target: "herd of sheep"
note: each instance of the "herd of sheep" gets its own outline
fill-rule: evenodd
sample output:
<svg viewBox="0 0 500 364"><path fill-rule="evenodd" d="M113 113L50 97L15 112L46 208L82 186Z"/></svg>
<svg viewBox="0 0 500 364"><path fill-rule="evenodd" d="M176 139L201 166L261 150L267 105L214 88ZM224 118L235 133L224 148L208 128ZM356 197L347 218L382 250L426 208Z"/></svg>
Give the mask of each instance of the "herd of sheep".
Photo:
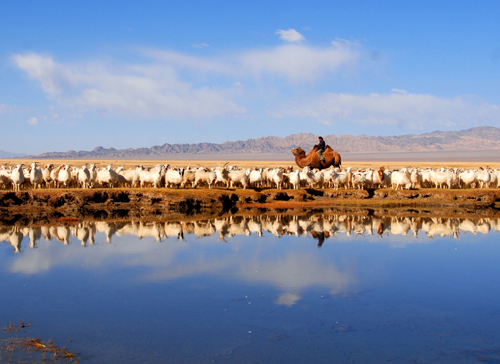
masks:
<svg viewBox="0 0 500 364"><path fill-rule="evenodd" d="M123 167L114 169L112 165L100 168L93 164L84 164L80 167L68 165L56 166L49 164L41 168L33 162L27 169L21 163L14 166L0 166L0 188L18 190L32 188L98 188L129 187L180 188L204 186L210 188L214 187L269 188L289 188L298 189L302 187L315 188L347 188L366 189L391 187L393 189L436 188L496 188L500 186L500 171L488 168L466 169L403 168L398 170L383 169L331 168L323 170L313 170L307 167L302 169L286 168L241 168L234 166L221 165L212 168L200 167L177 167L166 165L158 165L150 169L140 166L127 169Z"/></svg>
<svg viewBox="0 0 500 364"><path fill-rule="evenodd" d="M429 238L436 236L457 238L460 233L486 234L493 230L500 231L500 219L496 218L449 218L362 216L335 214L330 215L295 216L290 215L230 216L201 221L157 222L130 221L126 222L80 222L74 225L44 225L36 227L28 227L0 226L0 240L9 243L17 253L22 250L21 244L25 236L29 242L29 246L34 248L42 237L46 240L58 240L65 244L69 244L72 236L84 246L95 244L96 234L100 233L107 243L111 243L113 236L132 235L141 239L149 236L159 242L165 239L172 238L183 240L192 235L197 238L216 235L221 240L243 235L262 236L266 233L279 237L286 235L303 236L309 235L320 240L340 234L347 236L384 235L411 235L416 238L421 231Z"/></svg>

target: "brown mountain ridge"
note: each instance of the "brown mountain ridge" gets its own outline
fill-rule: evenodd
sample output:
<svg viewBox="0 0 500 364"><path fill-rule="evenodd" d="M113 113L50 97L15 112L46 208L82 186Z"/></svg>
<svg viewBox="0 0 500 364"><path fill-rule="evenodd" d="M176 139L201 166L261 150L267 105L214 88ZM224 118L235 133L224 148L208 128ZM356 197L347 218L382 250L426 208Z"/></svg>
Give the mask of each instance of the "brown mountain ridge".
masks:
<svg viewBox="0 0 500 364"><path fill-rule="evenodd" d="M299 146L309 151L317 141L317 135L310 133L299 133L290 135L284 138L271 136L241 141L228 141L221 144L211 143L183 144L165 144L148 148L135 148L121 149L97 147L90 151L49 152L34 156L27 156L27 158L62 159L128 159L151 158L176 155L213 155L250 154L254 155L265 154L290 154L290 150ZM323 135L325 142L340 153L393 152L459 151L474 150L500 150L500 128L488 126L482 126L459 131L438 131L417 135L412 134L397 136L373 136L361 135L357 136L347 135Z"/></svg>

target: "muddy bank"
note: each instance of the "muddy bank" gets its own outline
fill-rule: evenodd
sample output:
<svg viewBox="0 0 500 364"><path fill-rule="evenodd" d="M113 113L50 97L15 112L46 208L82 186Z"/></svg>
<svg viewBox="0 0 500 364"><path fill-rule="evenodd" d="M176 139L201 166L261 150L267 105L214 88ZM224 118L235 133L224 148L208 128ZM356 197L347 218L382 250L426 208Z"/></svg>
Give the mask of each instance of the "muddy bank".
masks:
<svg viewBox="0 0 500 364"><path fill-rule="evenodd" d="M351 210L360 208L381 209L438 209L457 210L480 214L488 211L495 213L500 206L500 190L445 190L427 189L404 191L394 191L390 189L364 190L319 190L313 189L291 190L280 190L202 189L101 189L91 190L70 189L66 190L47 190L14 192L10 191L0 191L0 220L7 222L22 215L57 218L81 218L87 216L94 218L144 218L184 216L207 216L256 211L258 213L289 210L304 211L315 209L334 208Z"/></svg>

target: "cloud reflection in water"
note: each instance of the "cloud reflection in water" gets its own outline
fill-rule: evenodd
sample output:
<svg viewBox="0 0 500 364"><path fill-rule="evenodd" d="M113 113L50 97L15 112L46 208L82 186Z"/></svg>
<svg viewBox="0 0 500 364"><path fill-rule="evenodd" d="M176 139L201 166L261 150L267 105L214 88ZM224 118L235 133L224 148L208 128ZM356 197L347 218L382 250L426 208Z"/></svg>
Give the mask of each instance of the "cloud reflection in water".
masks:
<svg viewBox="0 0 500 364"><path fill-rule="evenodd" d="M409 243L429 242L429 239L415 239L421 231L429 238L436 236L458 238L460 234L488 233L492 229L498 230L499 219L444 218L373 216L357 216L341 214L312 215L303 216L269 215L243 217L237 216L200 221L160 222L156 221L84 222L68 225L27 227L11 226L0 226L0 240L13 247L16 253L7 265L10 272L29 275L44 273L58 266L80 267L89 271L115 269L122 267L137 267L148 268L133 279L139 282L156 282L198 276L217 276L246 283L273 286L282 292L275 302L280 305L291 306L300 301L304 292L313 287L325 287L333 295L354 289L357 283L357 268L355 262L344 262L341 268L333 262L324 258L316 248L309 244L300 249L287 249L286 244L296 237L312 236L326 238L325 242L351 243L361 236L378 235L384 239L377 240L401 247ZM31 249L23 249L23 242L28 242ZM75 241L88 248L82 251ZM40 244L42 237L47 241Z"/></svg>

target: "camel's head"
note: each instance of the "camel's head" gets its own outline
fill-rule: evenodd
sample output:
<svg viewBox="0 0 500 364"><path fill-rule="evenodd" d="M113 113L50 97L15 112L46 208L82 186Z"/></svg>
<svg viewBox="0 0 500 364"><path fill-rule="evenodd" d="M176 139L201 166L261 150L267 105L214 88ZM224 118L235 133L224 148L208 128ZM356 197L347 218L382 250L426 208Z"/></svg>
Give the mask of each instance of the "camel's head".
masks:
<svg viewBox="0 0 500 364"><path fill-rule="evenodd" d="M305 152L302 148L298 147L299 148L293 148L291 151L294 156L302 157L305 156Z"/></svg>

